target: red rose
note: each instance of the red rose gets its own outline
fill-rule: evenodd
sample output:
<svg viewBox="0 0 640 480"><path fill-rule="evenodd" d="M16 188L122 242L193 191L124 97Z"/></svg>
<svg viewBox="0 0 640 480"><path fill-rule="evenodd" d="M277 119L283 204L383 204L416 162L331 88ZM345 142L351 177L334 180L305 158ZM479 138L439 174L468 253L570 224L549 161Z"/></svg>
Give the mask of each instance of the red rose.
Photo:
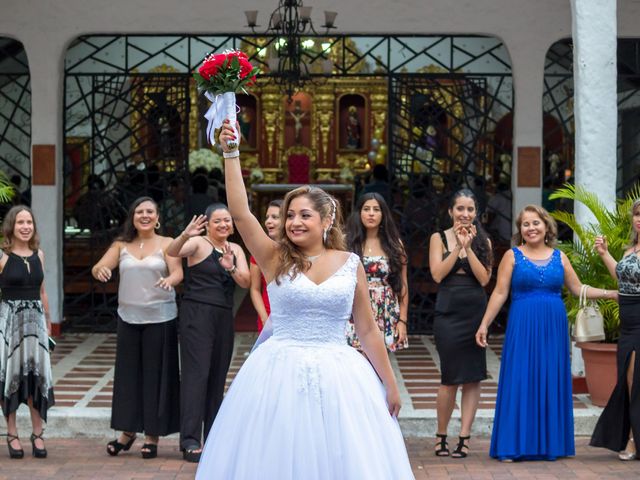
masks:
<svg viewBox="0 0 640 480"><path fill-rule="evenodd" d="M210 80L210 77L216 75L226 59L226 54L218 54L216 55L211 55L205 59L202 66L198 70L199 74L206 80Z"/></svg>

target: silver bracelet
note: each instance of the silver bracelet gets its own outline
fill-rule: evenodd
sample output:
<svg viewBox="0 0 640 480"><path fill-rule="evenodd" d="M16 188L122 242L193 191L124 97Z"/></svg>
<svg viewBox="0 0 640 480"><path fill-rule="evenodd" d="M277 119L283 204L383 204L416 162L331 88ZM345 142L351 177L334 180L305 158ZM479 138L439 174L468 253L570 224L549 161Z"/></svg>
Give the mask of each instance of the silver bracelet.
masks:
<svg viewBox="0 0 640 480"><path fill-rule="evenodd" d="M223 152L223 157L226 158L232 158L239 157L239 151L238 149L227 152Z"/></svg>

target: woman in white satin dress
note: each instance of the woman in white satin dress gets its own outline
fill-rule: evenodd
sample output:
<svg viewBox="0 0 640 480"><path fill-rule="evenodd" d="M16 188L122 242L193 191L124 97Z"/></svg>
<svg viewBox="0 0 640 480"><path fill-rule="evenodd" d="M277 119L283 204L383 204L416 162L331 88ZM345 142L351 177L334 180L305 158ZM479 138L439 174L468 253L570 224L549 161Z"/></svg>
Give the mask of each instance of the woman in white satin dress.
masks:
<svg viewBox="0 0 640 480"><path fill-rule="evenodd" d="M305 185L286 194L282 209L285 219L281 226L280 242L270 239L249 209L237 150L230 152L226 141L239 141L226 123L219 138L225 155L225 172L228 203L237 228L265 276L271 304L272 335L255 348L238 373L226 396L206 442L197 473L196 479L255 480L325 480L407 480L414 479L397 419L400 408L400 395L384 344L372 315L365 272L357 256L344 251L344 239L341 229L341 214L337 201L321 189ZM351 314L363 349L370 362L344 342L344 328Z"/></svg>

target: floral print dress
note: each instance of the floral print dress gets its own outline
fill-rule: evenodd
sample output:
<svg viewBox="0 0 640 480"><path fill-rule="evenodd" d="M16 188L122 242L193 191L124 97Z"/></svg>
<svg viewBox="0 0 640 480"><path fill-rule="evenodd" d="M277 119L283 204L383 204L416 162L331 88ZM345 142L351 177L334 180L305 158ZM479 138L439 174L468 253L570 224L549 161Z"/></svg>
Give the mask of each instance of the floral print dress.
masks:
<svg viewBox="0 0 640 480"><path fill-rule="evenodd" d="M384 337L385 344L390 351L407 347L396 344L398 337L396 326L400 317L400 306L398 298L388 283L389 269L388 259L384 256L363 256L362 261L367 278L371 304L375 320ZM360 342L356 335L352 317L346 325L346 333L347 343L351 346L361 350Z"/></svg>

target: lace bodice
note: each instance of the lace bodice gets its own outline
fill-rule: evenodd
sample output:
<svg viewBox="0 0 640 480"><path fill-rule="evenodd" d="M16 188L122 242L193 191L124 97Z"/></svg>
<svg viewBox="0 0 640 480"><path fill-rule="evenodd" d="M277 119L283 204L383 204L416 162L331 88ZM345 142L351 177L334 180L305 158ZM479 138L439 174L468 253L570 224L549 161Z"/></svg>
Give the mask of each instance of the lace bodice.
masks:
<svg viewBox="0 0 640 480"><path fill-rule="evenodd" d="M511 284L512 297L514 300L535 295L550 295L560 297L564 282L564 269L559 250L554 250L549 260L545 263L541 264L526 257L517 247L513 247L515 261Z"/></svg>
<svg viewBox="0 0 640 480"><path fill-rule="evenodd" d="M316 284L305 275L300 273L292 279L288 276L281 277L279 286L274 280L267 286L271 307L271 321L273 325L273 339L290 340L302 343L329 344L346 345L344 334L346 322L351 315L355 288L357 280L357 268L360 262L359 257L352 253L346 261L338 270L322 283Z"/></svg>
<svg viewBox="0 0 640 480"><path fill-rule="evenodd" d="M637 254L635 252L624 257L617 263L616 271L618 278L619 294L636 295L640 294L640 260Z"/></svg>

